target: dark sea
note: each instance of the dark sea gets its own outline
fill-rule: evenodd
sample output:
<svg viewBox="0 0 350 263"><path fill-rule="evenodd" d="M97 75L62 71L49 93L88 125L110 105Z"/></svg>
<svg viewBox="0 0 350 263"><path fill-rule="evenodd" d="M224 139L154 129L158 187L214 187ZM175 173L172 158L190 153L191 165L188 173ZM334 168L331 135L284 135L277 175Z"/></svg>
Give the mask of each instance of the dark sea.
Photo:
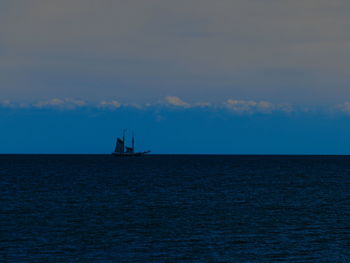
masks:
<svg viewBox="0 0 350 263"><path fill-rule="evenodd" d="M0 155L0 262L206 262L350 262L350 156L236 156L204 155L153 155L136 158L122 158L105 155Z"/></svg>

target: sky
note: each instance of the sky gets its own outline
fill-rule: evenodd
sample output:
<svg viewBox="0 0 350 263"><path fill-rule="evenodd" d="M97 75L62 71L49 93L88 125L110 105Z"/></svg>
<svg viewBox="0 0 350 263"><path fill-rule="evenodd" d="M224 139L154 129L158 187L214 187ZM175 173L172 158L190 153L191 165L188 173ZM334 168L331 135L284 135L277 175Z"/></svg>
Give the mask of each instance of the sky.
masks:
<svg viewBox="0 0 350 263"><path fill-rule="evenodd" d="M306 0L302 1L278 0L180 0L176 1L162 0L1 0L0 5L0 149L0 153L109 153L113 148L115 140L124 127L135 131L139 139L139 150L150 149L156 153L200 153L339 154L350 154L348 136L350 129L350 44L350 1Z"/></svg>

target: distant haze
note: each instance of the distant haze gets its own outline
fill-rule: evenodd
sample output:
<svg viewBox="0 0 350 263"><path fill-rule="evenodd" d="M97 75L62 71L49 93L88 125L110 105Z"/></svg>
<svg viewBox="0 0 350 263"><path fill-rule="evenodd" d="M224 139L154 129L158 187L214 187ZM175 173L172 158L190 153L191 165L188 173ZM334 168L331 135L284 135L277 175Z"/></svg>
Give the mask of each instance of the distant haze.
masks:
<svg viewBox="0 0 350 263"><path fill-rule="evenodd" d="M350 96L350 30L350 1L307 0L303 1L249 0L180 0L176 1L160 0L130 0L126 1L110 0L1 0L0 8L0 100L41 100L57 98L76 98L84 100L111 100L141 103L153 102L168 96L177 96L189 102L201 101L213 103L231 99L314 105L344 103Z"/></svg>

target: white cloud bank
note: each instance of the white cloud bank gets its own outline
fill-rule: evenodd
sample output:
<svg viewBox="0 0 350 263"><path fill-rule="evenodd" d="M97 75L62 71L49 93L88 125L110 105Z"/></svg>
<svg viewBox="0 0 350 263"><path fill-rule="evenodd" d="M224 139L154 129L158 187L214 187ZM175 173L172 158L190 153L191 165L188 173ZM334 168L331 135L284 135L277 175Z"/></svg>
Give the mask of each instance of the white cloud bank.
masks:
<svg viewBox="0 0 350 263"><path fill-rule="evenodd" d="M117 109L121 107L122 105L121 103L115 100L111 100L113 101L102 101L99 103L99 107L102 108Z"/></svg>
<svg viewBox="0 0 350 263"><path fill-rule="evenodd" d="M85 107L89 105L85 102L86 101L75 99L69 98L61 99L57 98L55 98L50 100L44 101L40 101L33 104L31 105L35 108L50 108L69 109L75 109L81 107Z"/></svg>
<svg viewBox="0 0 350 263"><path fill-rule="evenodd" d="M177 107L182 108L196 108L200 107L202 108L207 107L211 107L212 105L211 103L207 102L201 102L191 103L193 104L184 101L180 98L176 96L168 96L166 97L165 98L166 103L167 107L168 105Z"/></svg>
<svg viewBox="0 0 350 263"><path fill-rule="evenodd" d="M275 112L282 112L289 113L293 111L293 106L289 104L275 104L267 101L263 101L243 100L229 99L223 103L219 104L212 104L208 102L203 102L189 103L176 96L168 96L165 98L166 106L181 108L202 108L223 109L227 109L234 113L239 114L251 114L258 113L269 114Z"/></svg>
<svg viewBox="0 0 350 263"><path fill-rule="evenodd" d="M236 113L242 114L263 113L267 114L278 111L283 112L291 112L294 110L293 109L292 105L286 104L274 104L270 102L266 101L256 101L238 100L230 99L225 102L225 106L229 109Z"/></svg>
<svg viewBox="0 0 350 263"><path fill-rule="evenodd" d="M130 108L140 110L155 109L159 110L166 109L197 110L227 111L238 115L269 114L282 113L286 114L293 113L308 113L312 112L329 113L338 113L350 115L350 100L338 105L320 107L311 111L309 107L303 107L282 103L275 103L268 101L242 100L236 99L228 99L222 103L199 102L190 103L185 101L179 97L175 96L167 96L160 102L151 102L143 104L129 103L123 103L116 99L97 101L89 101L73 98L55 98L47 100L43 100L34 102L25 102L6 100L0 100L0 108L15 109L35 109L42 110L46 109L67 110L75 110L85 108L90 108L98 110L117 110L123 108Z"/></svg>
<svg viewBox="0 0 350 263"><path fill-rule="evenodd" d="M345 102L341 104L336 105L333 109L333 113L335 110L335 112L339 111L346 114L350 115L350 102L348 101L346 102Z"/></svg>
<svg viewBox="0 0 350 263"><path fill-rule="evenodd" d="M189 103L185 102L181 99L179 97L173 96L167 96L165 99L167 103L173 106L175 106L185 108L189 108L192 106Z"/></svg>

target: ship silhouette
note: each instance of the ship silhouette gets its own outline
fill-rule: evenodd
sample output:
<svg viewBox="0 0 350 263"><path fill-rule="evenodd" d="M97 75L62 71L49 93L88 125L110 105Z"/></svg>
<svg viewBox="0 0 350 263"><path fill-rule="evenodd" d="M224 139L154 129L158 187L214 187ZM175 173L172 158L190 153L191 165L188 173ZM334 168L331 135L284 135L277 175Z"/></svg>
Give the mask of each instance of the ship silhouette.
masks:
<svg viewBox="0 0 350 263"><path fill-rule="evenodd" d="M142 156L151 152L152 151L135 152L135 145L134 134L132 134L132 143L131 147L126 146L125 133L126 130L124 128L123 133L123 137L121 138L117 138L115 149L112 153L113 156L128 157L138 156Z"/></svg>

